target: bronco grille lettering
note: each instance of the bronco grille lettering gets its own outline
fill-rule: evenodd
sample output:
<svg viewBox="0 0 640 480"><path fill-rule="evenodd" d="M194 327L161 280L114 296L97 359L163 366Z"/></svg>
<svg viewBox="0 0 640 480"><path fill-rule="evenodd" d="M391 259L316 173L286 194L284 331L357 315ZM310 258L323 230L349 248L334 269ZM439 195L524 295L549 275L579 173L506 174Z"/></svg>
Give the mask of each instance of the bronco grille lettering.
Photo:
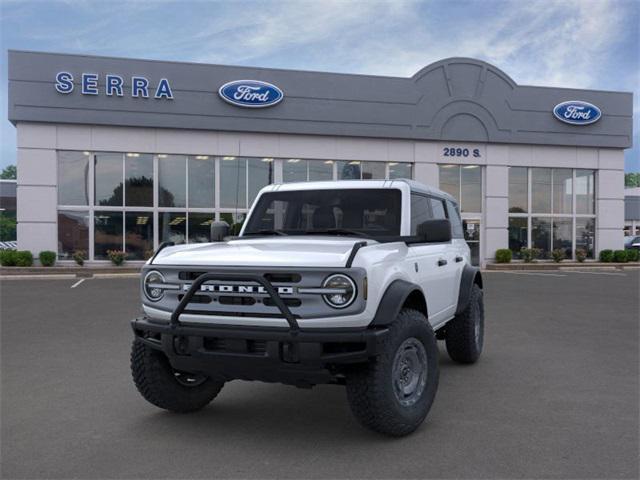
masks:
<svg viewBox="0 0 640 480"><path fill-rule="evenodd" d="M263 286L253 285L230 285L208 284L203 284L200 288L200 292L225 293L261 294L269 294ZM293 287L289 286L277 286L279 287L274 287L279 295L292 295L294 291ZM189 290L192 284L183 284L182 289L185 292Z"/></svg>

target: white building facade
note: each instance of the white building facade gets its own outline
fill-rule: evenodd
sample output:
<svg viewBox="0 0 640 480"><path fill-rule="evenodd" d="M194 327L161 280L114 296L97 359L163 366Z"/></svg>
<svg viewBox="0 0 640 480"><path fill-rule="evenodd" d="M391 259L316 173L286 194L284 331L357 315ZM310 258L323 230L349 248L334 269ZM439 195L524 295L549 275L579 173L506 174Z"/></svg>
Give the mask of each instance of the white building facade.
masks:
<svg viewBox="0 0 640 480"><path fill-rule="evenodd" d="M63 261L82 249L91 261L105 261L109 250L125 250L130 260L144 260L162 242L207 242L211 220L240 224L258 190L269 183L329 179L410 178L449 192L459 200L468 241L478 264L491 262L498 248L511 248L516 257L522 247L540 248L546 257L555 248L563 249L570 259L578 247L586 250L593 259L601 249L622 249L624 218L624 149L631 147L632 97L629 93L522 87L491 65L473 59L449 59L426 67L410 79L200 65L23 52L9 52L9 118L17 127L18 159L18 248L34 251L54 250ZM245 108L225 102L218 89L230 81L254 78L280 88L285 98L268 108ZM567 123L553 113L561 103L575 101L593 107L583 125ZM149 89L135 92L138 77L147 81Z"/></svg>

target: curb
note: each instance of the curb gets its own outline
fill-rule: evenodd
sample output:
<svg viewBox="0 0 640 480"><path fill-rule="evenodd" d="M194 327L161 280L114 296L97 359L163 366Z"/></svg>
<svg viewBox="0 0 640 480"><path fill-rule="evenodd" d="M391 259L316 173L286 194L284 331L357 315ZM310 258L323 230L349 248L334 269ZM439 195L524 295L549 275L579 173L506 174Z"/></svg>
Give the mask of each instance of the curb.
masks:
<svg viewBox="0 0 640 480"><path fill-rule="evenodd" d="M102 275L111 275L134 274L139 275L141 267L49 267L0 267L0 278L7 278L19 276L32 276L45 277L65 275L66 276L72 276L78 278L89 278Z"/></svg>
<svg viewBox="0 0 640 480"><path fill-rule="evenodd" d="M517 262L519 263L497 264L487 264L485 269L488 271L515 271L522 270L533 271L556 270L585 269L584 270L630 270L640 268L640 263L635 262L631 263L615 263L593 262L587 262L581 263L577 262L545 263L532 263Z"/></svg>

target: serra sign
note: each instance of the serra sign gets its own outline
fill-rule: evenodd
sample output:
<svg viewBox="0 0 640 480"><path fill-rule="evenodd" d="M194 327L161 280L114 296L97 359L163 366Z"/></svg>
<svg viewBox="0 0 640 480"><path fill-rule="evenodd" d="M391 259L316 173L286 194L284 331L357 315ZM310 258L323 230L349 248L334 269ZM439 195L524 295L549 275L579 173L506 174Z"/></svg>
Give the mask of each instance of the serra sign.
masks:
<svg viewBox="0 0 640 480"><path fill-rule="evenodd" d="M150 91L155 99L173 99L173 94L169 81L165 78L160 79L155 89L150 88L150 82L146 77L140 76L131 76L130 91L131 97L138 98L150 98ZM116 96L120 97L124 96L124 81L123 77L113 74L106 74L104 78L104 94L108 96ZM99 75L94 73L82 73L80 79L80 90L83 95L99 95L101 90L99 84ZM75 89L74 78L70 72L63 71L56 74L55 88L59 93L66 94L72 93Z"/></svg>
<svg viewBox="0 0 640 480"><path fill-rule="evenodd" d="M276 86L269 83L256 80L237 80L225 84L220 87L218 91L221 98L225 101L236 106L250 108L262 108L275 105L284 99L284 93Z"/></svg>

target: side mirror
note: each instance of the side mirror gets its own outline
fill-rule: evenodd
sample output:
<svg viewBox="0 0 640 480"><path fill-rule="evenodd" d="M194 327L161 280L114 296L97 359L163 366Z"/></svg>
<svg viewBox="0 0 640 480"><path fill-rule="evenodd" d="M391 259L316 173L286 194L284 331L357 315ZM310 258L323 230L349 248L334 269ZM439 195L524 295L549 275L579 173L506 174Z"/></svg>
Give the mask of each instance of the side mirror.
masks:
<svg viewBox="0 0 640 480"><path fill-rule="evenodd" d="M224 237L229 235L230 228L227 222L223 221L215 221L211 223L210 230L210 238L211 242L219 242L223 241Z"/></svg>
<svg viewBox="0 0 640 480"><path fill-rule="evenodd" d="M448 242L452 239L451 228L451 222L447 219L431 219L423 222L417 226L417 237L423 241L421 242L432 243L437 243Z"/></svg>

